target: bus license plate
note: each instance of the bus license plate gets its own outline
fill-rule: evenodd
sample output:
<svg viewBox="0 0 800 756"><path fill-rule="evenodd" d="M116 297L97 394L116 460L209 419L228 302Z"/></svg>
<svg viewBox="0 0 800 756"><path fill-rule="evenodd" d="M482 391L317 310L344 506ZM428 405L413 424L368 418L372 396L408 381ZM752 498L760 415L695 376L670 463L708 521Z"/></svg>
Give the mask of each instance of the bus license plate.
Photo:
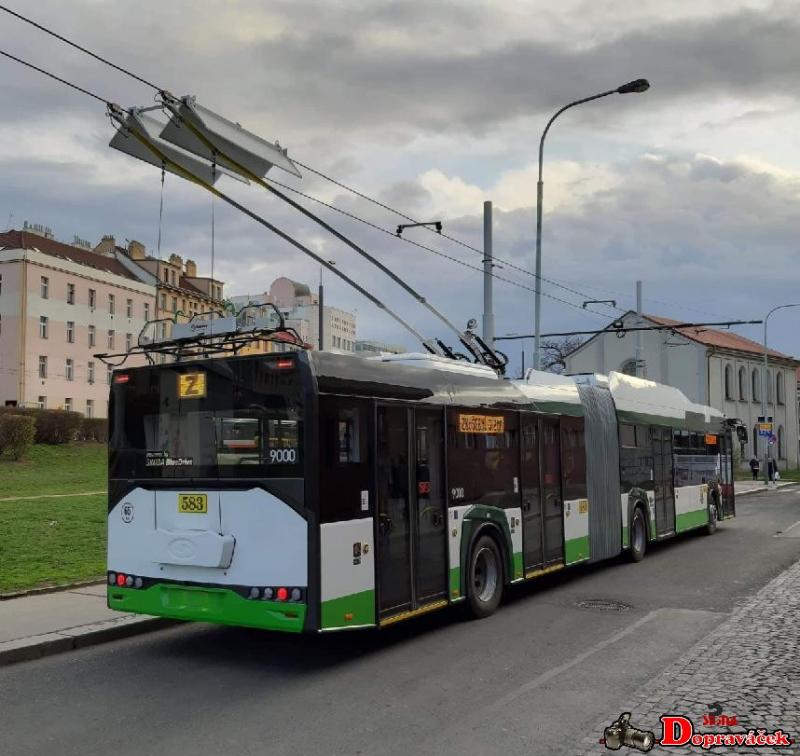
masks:
<svg viewBox="0 0 800 756"><path fill-rule="evenodd" d="M207 494L178 494L178 504L177 509L179 513L207 513Z"/></svg>

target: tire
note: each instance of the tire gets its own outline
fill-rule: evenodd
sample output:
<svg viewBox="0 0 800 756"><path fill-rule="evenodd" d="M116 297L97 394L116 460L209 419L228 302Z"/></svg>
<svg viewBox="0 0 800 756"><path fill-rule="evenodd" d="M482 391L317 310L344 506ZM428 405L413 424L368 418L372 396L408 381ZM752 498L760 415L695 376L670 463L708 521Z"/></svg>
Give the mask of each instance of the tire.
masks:
<svg viewBox="0 0 800 756"><path fill-rule="evenodd" d="M644 558L647 548L647 525L645 516L641 506L636 506L631 522L630 533L630 548L629 555L632 562L640 562Z"/></svg>
<svg viewBox="0 0 800 756"><path fill-rule="evenodd" d="M500 602L503 590L503 571L502 554L495 540L486 534L477 539L472 549L469 560L467 593L469 613L475 618L479 619L487 617L494 613Z"/></svg>
<svg viewBox="0 0 800 756"><path fill-rule="evenodd" d="M718 517L718 508L716 496L711 496L709 499L708 509L709 521L706 527L705 535L712 535L717 531Z"/></svg>

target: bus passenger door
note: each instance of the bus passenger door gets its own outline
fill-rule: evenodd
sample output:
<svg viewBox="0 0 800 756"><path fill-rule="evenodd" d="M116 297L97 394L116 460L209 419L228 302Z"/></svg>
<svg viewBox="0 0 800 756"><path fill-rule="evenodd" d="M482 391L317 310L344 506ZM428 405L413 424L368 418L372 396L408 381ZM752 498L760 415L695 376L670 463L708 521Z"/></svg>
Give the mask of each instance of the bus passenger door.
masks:
<svg viewBox="0 0 800 756"><path fill-rule="evenodd" d="M416 531L414 569L415 606L447 596L447 574L444 457L444 433L443 412L435 410L415 410L414 415L415 447L415 476L413 493Z"/></svg>
<svg viewBox="0 0 800 756"><path fill-rule="evenodd" d="M658 537L675 532L675 506L674 499L672 429L653 425L652 431L654 492L656 513L656 533Z"/></svg>
<svg viewBox="0 0 800 756"><path fill-rule="evenodd" d="M376 569L379 598L379 618L410 609L412 604L411 575L411 559L412 535L410 509L410 442L408 430L410 409L392 406L377 406L377 494L378 508Z"/></svg>
<svg viewBox="0 0 800 756"><path fill-rule="evenodd" d="M543 497L544 533L544 559L545 565L563 562L564 554L564 532L560 440L559 420L555 418L542 418L540 439L541 457L541 485Z"/></svg>
<svg viewBox="0 0 800 756"><path fill-rule="evenodd" d="M522 465L521 464L523 537L524 567L526 572L542 567L544 561L543 526L540 480L539 418L523 413L521 421L521 442Z"/></svg>

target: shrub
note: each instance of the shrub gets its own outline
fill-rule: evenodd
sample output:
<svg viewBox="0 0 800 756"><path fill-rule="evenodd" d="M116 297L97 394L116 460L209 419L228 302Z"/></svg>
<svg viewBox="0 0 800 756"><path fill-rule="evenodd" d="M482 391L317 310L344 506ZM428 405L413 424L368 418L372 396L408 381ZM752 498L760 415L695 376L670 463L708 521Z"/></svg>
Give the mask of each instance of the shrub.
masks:
<svg viewBox="0 0 800 756"><path fill-rule="evenodd" d="M35 422L33 417L8 413L0 415L0 452L14 460L19 460L28 454L33 444L35 435Z"/></svg>
<svg viewBox="0 0 800 756"><path fill-rule="evenodd" d="M80 435L81 440L86 441L107 442L108 438L108 424L107 420L100 418L88 418L84 417L81 422Z"/></svg>
<svg viewBox="0 0 800 756"><path fill-rule="evenodd" d="M53 410L32 408L3 407L0 415L19 415L33 418L35 422L35 444L63 444L74 440L78 435L83 417L80 413L61 410Z"/></svg>

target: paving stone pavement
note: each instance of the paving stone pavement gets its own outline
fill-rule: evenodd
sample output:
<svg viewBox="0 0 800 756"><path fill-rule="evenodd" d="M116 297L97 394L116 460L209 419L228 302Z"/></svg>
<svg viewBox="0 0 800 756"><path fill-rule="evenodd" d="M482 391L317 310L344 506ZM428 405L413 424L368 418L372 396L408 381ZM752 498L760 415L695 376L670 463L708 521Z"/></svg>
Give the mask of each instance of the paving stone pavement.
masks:
<svg viewBox="0 0 800 756"><path fill-rule="evenodd" d="M639 729L652 731L658 740L661 736L660 716L667 713L688 716L694 721L696 730L712 732L739 732L751 729L782 730L794 741L790 747L716 747L705 751L700 747L654 747L650 753L762 754L772 756L800 753L800 562L797 562L737 608L727 620L664 671L639 690L624 710L631 712L631 724ZM575 752L581 756L599 756L614 753L599 742L605 728L623 712L609 712L608 718L598 724ZM715 703L720 703L724 715L737 717L736 727L702 726L703 716L711 713L709 707ZM635 755L638 751L624 747L616 753Z"/></svg>

